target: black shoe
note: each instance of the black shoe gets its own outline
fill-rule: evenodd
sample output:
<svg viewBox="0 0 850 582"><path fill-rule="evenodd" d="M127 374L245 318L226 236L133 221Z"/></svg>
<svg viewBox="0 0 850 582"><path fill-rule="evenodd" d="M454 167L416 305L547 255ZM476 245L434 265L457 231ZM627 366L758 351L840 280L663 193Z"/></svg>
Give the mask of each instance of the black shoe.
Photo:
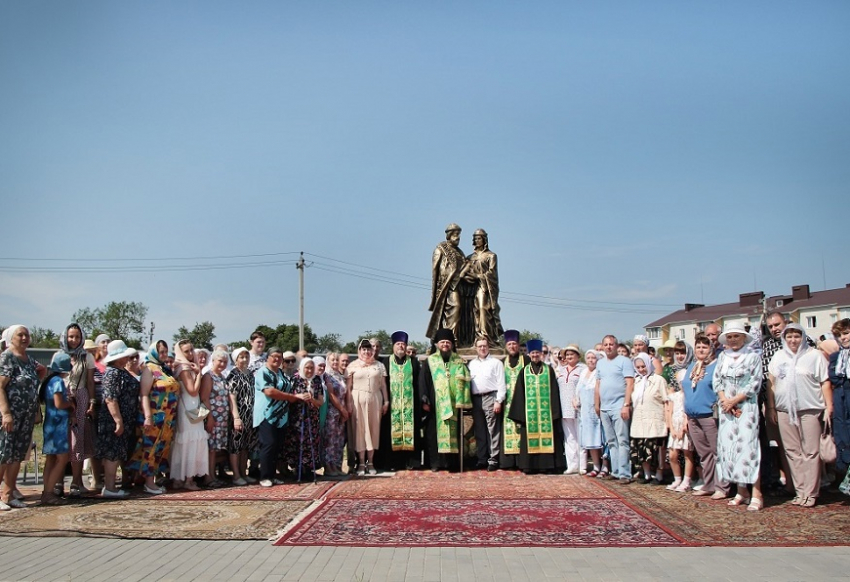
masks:
<svg viewBox="0 0 850 582"><path fill-rule="evenodd" d="M485 462L478 462L476 465L475 469L478 470L483 470L488 468L488 464Z"/></svg>
<svg viewBox="0 0 850 582"><path fill-rule="evenodd" d="M499 467L498 464L493 463L488 465L487 470L489 472L493 472L498 471Z"/></svg>
<svg viewBox="0 0 850 582"><path fill-rule="evenodd" d="M649 482L650 485L655 486L660 486L665 484L661 481L655 478L652 478Z"/></svg>
<svg viewBox="0 0 850 582"><path fill-rule="evenodd" d="M641 475L641 476L637 478L637 482L640 484L645 485L649 483L651 481L645 477Z"/></svg>

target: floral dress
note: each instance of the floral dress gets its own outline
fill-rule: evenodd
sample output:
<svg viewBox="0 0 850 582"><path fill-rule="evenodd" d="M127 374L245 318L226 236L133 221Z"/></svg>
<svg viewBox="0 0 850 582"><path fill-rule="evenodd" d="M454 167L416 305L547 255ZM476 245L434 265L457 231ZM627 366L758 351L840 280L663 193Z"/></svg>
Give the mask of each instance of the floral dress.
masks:
<svg viewBox="0 0 850 582"><path fill-rule="evenodd" d="M682 450L695 450L686 431L681 439L675 439L673 431L682 431L687 425L687 417L684 410L684 393L681 389L677 389L667 395L672 407L671 422L673 430L670 431L667 447L671 449Z"/></svg>
<svg viewBox="0 0 850 582"><path fill-rule="evenodd" d="M258 440L257 434L253 427L253 417L255 382L253 375L249 372L234 368L226 379L226 386L229 392L235 399L238 416L242 421L242 430L238 432L233 429L233 415L230 415L230 427L228 444L227 448L229 453L234 454L244 451L252 451L256 449Z"/></svg>
<svg viewBox="0 0 850 582"><path fill-rule="evenodd" d="M103 398L98 416L98 434L95 453L96 458L114 461L126 461L135 450L136 440L135 425L138 417L140 384L130 373L123 369L108 367L103 375L102 384L102 394ZM116 425L106 403L110 400L117 403L123 424L124 430L120 436L115 434Z"/></svg>
<svg viewBox="0 0 850 582"><path fill-rule="evenodd" d="M744 393L747 399L735 407L741 414L725 413L719 408L719 420L717 450L717 464L718 478L729 483L753 484L759 478L760 458L758 397L762 376L762 367L760 355L754 352L738 353L731 357L727 352L721 352L714 371L713 384L716 393L723 392L728 399Z"/></svg>
<svg viewBox="0 0 850 582"><path fill-rule="evenodd" d="M9 382L5 385L6 396L13 419L14 429L10 434L0 428L0 464L7 464L23 462L31 445L36 415L39 408L38 396L39 380L36 369L35 363L30 357L25 360L20 359L7 349L0 356L0 376L9 378Z"/></svg>
<svg viewBox="0 0 850 582"><path fill-rule="evenodd" d="M70 444L69 439L70 409L58 409L55 405L54 394L60 394L63 401L68 402L68 393L65 383L58 374L53 376L46 382L45 391L45 412L43 426L43 441L42 452L46 455L64 454L69 452Z"/></svg>
<svg viewBox="0 0 850 582"><path fill-rule="evenodd" d="M292 402L289 407L289 417L284 444L283 456L286 463L295 470L296 476L300 473L304 475L310 475L313 470L323 467L322 455L323 451L319 421L319 410L311 405L304 403L298 403ZM318 376L314 376L310 380L306 380L296 373L293 380L292 389L292 394L301 394L309 391L314 399L318 399L323 393L323 388L321 380Z"/></svg>
<svg viewBox="0 0 850 582"><path fill-rule="evenodd" d="M212 382L212 386L209 398L210 408L210 413L209 418L212 418L212 427L209 433L208 442L209 450L225 450L228 446L228 442L229 426L231 421L229 391L225 384L225 378L209 372ZM211 423L207 420L207 427Z"/></svg>
<svg viewBox="0 0 850 582"><path fill-rule="evenodd" d="M341 467L343 451L346 443L346 423L342 418L338 409L329 403L327 417L323 435L325 447L326 462L335 467ZM326 374L328 391L333 393L339 402L344 404L347 392L347 387L343 377L330 373Z"/></svg>
<svg viewBox="0 0 850 582"><path fill-rule="evenodd" d="M152 426L144 426L144 411L140 409L138 420L139 439L129 468L145 477L154 477L161 473L166 474L169 469L169 458L175 430L180 388L178 380L166 372L160 364L149 362L145 364L154 378L149 395Z"/></svg>

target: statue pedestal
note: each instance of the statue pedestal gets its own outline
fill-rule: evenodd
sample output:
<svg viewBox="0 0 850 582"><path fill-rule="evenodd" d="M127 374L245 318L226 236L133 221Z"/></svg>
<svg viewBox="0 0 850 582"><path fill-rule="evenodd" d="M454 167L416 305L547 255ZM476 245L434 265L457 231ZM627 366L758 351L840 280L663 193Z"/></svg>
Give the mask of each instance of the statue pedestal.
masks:
<svg viewBox="0 0 850 582"><path fill-rule="evenodd" d="M466 348L460 348L456 351L463 359L468 361L477 357L477 350L473 347ZM494 346L496 347L491 347L490 352L491 355L500 359L504 359L506 356L506 350L500 346Z"/></svg>

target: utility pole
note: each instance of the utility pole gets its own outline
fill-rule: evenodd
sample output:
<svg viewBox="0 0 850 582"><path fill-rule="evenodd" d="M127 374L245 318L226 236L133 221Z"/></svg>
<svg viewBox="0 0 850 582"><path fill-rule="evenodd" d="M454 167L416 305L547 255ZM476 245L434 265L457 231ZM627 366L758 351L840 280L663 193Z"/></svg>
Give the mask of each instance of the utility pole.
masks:
<svg viewBox="0 0 850 582"><path fill-rule="evenodd" d="M150 329L150 335L149 344L152 344L154 336L155 324L152 320L151 322Z"/></svg>
<svg viewBox="0 0 850 582"><path fill-rule="evenodd" d="M304 254L302 250L300 257L296 267L299 271L299 299L300 303L299 316L299 350L304 350L304 277L305 267Z"/></svg>

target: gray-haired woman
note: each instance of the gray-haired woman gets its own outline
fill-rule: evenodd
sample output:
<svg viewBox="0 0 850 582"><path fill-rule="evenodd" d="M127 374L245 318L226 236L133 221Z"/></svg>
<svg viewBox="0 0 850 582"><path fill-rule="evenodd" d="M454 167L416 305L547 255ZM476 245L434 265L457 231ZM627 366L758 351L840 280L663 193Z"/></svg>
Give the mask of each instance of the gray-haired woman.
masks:
<svg viewBox="0 0 850 582"><path fill-rule="evenodd" d="M208 439L209 453L209 471L204 481L204 485L211 488L219 488L225 484L214 477L216 461L216 457L219 452L226 453L228 443L230 415L230 395L225 383L223 373L229 363L229 355L226 351L217 350L212 355L210 363L210 370L202 377L200 392L201 400L210 412L204 421L206 430L209 435Z"/></svg>

